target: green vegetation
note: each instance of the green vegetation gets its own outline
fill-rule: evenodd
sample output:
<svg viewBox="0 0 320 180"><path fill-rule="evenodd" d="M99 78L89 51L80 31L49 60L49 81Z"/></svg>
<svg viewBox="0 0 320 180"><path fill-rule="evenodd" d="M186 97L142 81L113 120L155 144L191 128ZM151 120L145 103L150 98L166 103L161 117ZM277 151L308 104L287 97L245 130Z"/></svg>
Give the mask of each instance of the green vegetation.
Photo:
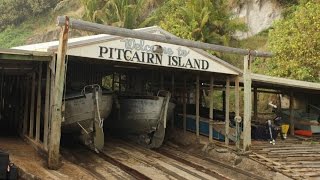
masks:
<svg viewBox="0 0 320 180"><path fill-rule="evenodd" d="M0 34L0 40L1 48L8 48L16 46L23 45L27 39L27 37L31 35L32 34L32 30L30 26L26 25L22 25L21 28L16 28L13 26L11 26L7 28L1 33Z"/></svg>
<svg viewBox="0 0 320 180"><path fill-rule="evenodd" d="M20 24L28 18L33 17L42 13L44 13L49 9L56 5L58 1L59 0L1 0L0 7L0 30L4 30L6 27L14 25L18 25Z"/></svg>
<svg viewBox="0 0 320 180"><path fill-rule="evenodd" d="M244 24L240 23L234 19L231 18L231 15L226 1L220 1L200 0L196 1L190 0L185 1L181 0L167 0L163 6L161 7L146 20L149 21L149 25L155 24L159 25L164 29L182 38L211 43L221 44L225 45L229 45L232 38L233 33L238 30L246 30Z"/></svg>
<svg viewBox="0 0 320 180"><path fill-rule="evenodd" d="M294 13L283 20L279 21L274 24L274 29L270 31L269 40L269 47L275 54L274 58L266 63L269 74L283 77L287 77L295 79L320 82L320 59L319 61L320 53L320 41L319 43L320 35L320 2L312 1L305 4L301 4Z"/></svg>
<svg viewBox="0 0 320 180"><path fill-rule="evenodd" d="M150 7L157 5L158 1L156 0L81 0L81 2L85 8L85 13L83 18L90 21L119 27L123 27L131 29L137 28L146 16L150 10Z"/></svg>

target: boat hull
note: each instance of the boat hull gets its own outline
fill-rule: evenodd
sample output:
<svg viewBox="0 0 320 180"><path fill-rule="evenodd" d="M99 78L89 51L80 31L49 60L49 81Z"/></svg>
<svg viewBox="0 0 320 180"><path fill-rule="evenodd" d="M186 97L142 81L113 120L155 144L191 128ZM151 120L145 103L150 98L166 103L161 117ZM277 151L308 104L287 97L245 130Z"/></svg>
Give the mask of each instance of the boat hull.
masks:
<svg viewBox="0 0 320 180"><path fill-rule="evenodd" d="M170 95L165 97L158 96L140 97L120 97L119 100L120 108L118 118L113 127L119 132L127 134L136 135L140 136L145 144L150 148L155 148L160 147L164 139L167 120L172 117L175 105L172 103L170 106L169 103Z"/></svg>
<svg viewBox="0 0 320 180"><path fill-rule="evenodd" d="M65 100L65 107L64 120L62 123L62 133L71 133L76 136L86 145L95 150L101 150L104 145L104 141L103 122L109 115L111 111L113 98L110 92L106 93L102 93L100 89L100 91L76 95L68 96Z"/></svg>
<svg viewBox="0 0 320 180"><path fill-rule="evenodd" d="M119 100L120 106L120 108L119 127L128 133L134 133L138 134L149 133L155 129L156 129L158 123L157 122L160 117L161 106L163 102L163 97L157 97L157 99L121 99Z"/></svg>

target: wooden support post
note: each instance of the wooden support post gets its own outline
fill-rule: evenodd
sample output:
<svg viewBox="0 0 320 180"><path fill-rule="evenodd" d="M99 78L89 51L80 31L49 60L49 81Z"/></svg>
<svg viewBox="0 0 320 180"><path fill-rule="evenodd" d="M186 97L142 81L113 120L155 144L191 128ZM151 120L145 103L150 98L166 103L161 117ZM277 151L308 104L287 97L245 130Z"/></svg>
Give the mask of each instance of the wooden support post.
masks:
<svg viewBox="0 0 320 180"><path fill-rule="evenodd" d="M199 75L197 75L196 78L196 136L199 137L200 133L199 134L199 129L200 115L199 111L200 107L200 84Z"/></svg>
<svg viewBox="0 0 320 180"><path fill-rule="evenodd" d="M44 121L44 129L43 142L45 150L48 150L48 133L49 125L48 125L50 110L50 84L51 80L50 73L50 63L47 64L46 77L46 87L45 100L45 104Z"/></svg>
<svg viewBox="0 0 320 180"><path fill-rule="evenodd" d="M174 74L172 74L171 89L171 97L173 98L175 94L174 95L175 87L175 78ZM172 114L171 121L171 127L174 128L174 114Z"/></svg>
<svg viewBox="0 0 320 180"><path fill-rule="evenodd" d="M25 97L25 102L24 106L25 104L24 111L24 116L23 131L22 135L26 135L28 128L28 122L29 108L30 104L29 104L30 88L28 85L29 85L30 81L29 77L27 77L25 85L26 94Z"/></svg>
<svg viewBox="0 0 320 180"><path fill-rule="evenodd" d="M235 113L236 129L236 147L238 151L240 148L240 133L241 131L239 126L240 122L238 121L241 121L240 112L240 92L239 81L239 77L237 77L239 76L235 77L235 86L234 90L235 98Z"/></svg>
<svg viewBox="0 0 320 180"><path fill-rule="evenodd" d="M56 56L57 55L53 55L50 66L50 76L51 74L50 81L50 108L49 112L48 127L48 146L49 146L50 134L53 114L55 91L55 80L56 76L55 72ZM49 147L48 148L49 151Z"/></svg>
<svg viewBox="0 0 320 180"><path fill-rule="evenodd" d="M230 122L229 115L230 101L229 103L230 97L230 79L231 78L227 77L226 82L225 99L225 144L228 145L229 145L229 126Z"/></svg>
<svg viewBox="0 0 320 180"><path fill-rule="evenodd" d="M254 105L253 103L254 114L253 118L254 120L258 120L258 94L257 87L254 87L254 102L253 100Z"/></svg>
<svg viewBox="0 0 320 180"><path fill-rule="evenodd" d="M39 63L38 81L37 86L38 84L37 91L37 101L36 118L36 131L35 138L36 142L39 142L40 140L40 126L41 110L41 89L42 73L42 62Z"/></svg>
<svg viewBox="0 0 320 180"><path fill-rule="evenodd" d="M186 109L187 109L186 106L187 94L186 81L186 77L184 77L184 81L183 92L183 129L185 133L186 131L186 112L187 114Z"/></svg>
<svg viewBox="0 0 320 180"><path fill-rule="evenodd" d="M293 102L294 100L293 95L294 97L293 92L292 90L290 93L290 98L289 107L290 113L289 117L290 121L290 135L292 135L293 137L294 133L294 120L293 105L294 105Z"/></svg>
<svg viewBox="0 0 320 180"><path fill-rule="evenodd" d="M113 73L112 76L112 91L116 90L115 89L115 73Z"/></svg>
<svg viewBox="0 0 320 180"><path fill-rule="evenodd" d="M63 91L65 80L65 59L67 47L68 38L69 22L66 16L66 22L64 26L62 26L60 34L58 51L57 54L57 59L56 72L55 81L54 104L51 122L51 128L49 138L50 138L49 143L48 149L49 153L48 162L48 167L51 169L58 169L60 165L59 154L60 143L61 133L62 108L62 103Z"/></svg>
<svg viewBox="0 0 320 180"><path fill-rule="evenodd" d="M224 85L224 89L222 91L222 106L223 112L225 112L226 102L226 88Z"/></svg>
<svg viewBox="0 0 320 180"><path fill-rule="evenodd" d="M244 151L248 151L250 149L251 143L251 120L252 104L251 85L251 59L250 55L248 55L244 57L244 71L243 75L244 91L244 111L243 130L243 149Z"/></svg>
<svg viewBox="0 0 320 180"><path fill-rule="evenodd" d="M35 85L36 87L35 80L35 75L36 77L35 71L32 75L32 79L31 92L31 102L30 107L31 105L30 109L29 128L29 137L32 138L33 138L34 132L33 134L34 128L34 119L35 111L34 113L35 106L34 108L35 104Z"/></svg>
<svg viewBox="0 0 320 180"><path fill-rule="evenodd" d="M214 78L213 74L211 74L210 79L210 93L209 95L210 99L209 103L210 101L209 106L209 120L210 118L209 123L209 142L212 142L213 138L212 135L213 137L213 88Z"/></svg>
<svg viewBox="0 0 320 180"><path fill-rule="evenodd" d="M161 72L160 79L160 87L163 91L164 87L164 76Z"/></svg>

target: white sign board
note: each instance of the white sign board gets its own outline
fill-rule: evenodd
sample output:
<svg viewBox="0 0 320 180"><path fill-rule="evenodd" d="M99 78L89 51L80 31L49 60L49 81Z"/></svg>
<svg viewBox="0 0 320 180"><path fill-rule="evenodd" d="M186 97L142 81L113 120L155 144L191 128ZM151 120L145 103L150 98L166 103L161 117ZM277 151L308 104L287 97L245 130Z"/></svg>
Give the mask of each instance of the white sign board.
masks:
<svg viewBox="0 0 320 180"><path fill-rule="evenodd" d="M127 38L125 39L113 40L111 41L93 44L78 47L70 48L67 54L69 55L108 60L142 64L160 66L195 70L213 72L229 74L237 74L236 72L213 60L208 58L201 54L192 50L192 49L175 45L156 42L144 40Z"/></svg>

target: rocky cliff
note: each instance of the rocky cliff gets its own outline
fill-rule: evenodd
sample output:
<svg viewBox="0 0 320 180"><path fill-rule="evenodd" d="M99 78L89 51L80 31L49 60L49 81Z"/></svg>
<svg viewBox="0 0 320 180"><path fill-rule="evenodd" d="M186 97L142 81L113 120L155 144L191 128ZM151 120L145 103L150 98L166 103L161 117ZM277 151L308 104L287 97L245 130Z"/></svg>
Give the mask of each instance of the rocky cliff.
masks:
<svg viewBox="0 0 320 180"><path fill-rule="evenodd" d="M234 35L239 39L244 39L253 36L266 29L270 27L274 21L280 18L281 18L281 14L282 10L281 6L277 1L273 0L243 0L243 2L238 2L234 9L233 9L235 17L238 18L243 21L247 24L248 30L247 32L239 32Z"/></svg>

